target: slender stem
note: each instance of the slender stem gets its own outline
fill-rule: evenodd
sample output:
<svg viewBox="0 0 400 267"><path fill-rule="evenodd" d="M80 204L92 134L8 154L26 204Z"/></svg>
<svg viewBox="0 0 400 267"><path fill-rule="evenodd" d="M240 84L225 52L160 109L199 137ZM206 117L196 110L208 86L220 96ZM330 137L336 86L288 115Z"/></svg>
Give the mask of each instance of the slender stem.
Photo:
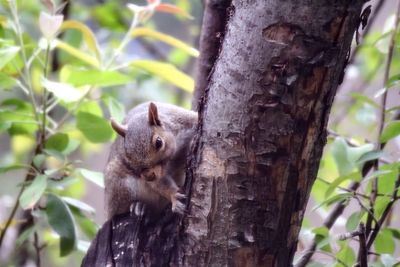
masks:
<svg viewBox="0 0 400 267"><path fill-rule="evenodd" d="M54 131L56 131L61 128L61 127L68 119L79 107L80 105L83 101L88 95L94 87L95 86L92 86L87 89L87 90L81 97L78 101L73 108L69 109L59 121L59 122L55 128L54 127Z"/></svg>
<svg viewBox="0 0 400 267"><path fill-rule="evenodd" d="M10 7L11 11L16 27L16 32L18 39L19 44L21 48L21 52L22 58L24 62L24 70L26 78L25 79L27 83L29 91L30 98L33 109L34 115L36 120L39 121L39 116L37 110L37 106L36 101L34 95L31 79L30 72L28 67L26 63L28 62L25 49L22 33L21 27L18 15L17 6L16 1L10 1Z"/></svg>
<svg viewBox="0 0 400 267"><path fill-rule="evenodd" d="M369 208L365 206L357 196L353 197L356 199L362 209L364 209L375 223L378 223L378 220L376 219L374 215Z"/></svg>
<svg viewBox="0 0 400 267"><path fill-rule="evenodd" d="M359 233L360 231L359 238L359 248L358 259L358 263L360 267L368 267L368 250L366 245L366 241L365 228L363 223L360 223L359 226Z"/></svg>
<svg viewBox="0 0 400 267"><path fill-rule="evenodd" d="M34 234L34 246L36 253L36 266L39 267L41 266L41 259L40 255L41 247L39 243L39 237L37 231L35 231Z"/></svg>
<svg viewBox="0 0 400 267"><path fill-rule="evenodd" d="M375 240L375 239L388 215L389 215L396 200L398 200L398 196L397 196L400 184L400 176L399 176L396 181L395 184L395 189L393 192L392 197L390 201L385 208L380 219L379 220L376 224L375 229L372 231L367 243L367 248L369 249L372 245Z"/></svg>
<svg viewBox="0 0 400 267"><path fill-rule="evenodd" d="M47 103L48 93L47 89L43 86L42 105L43 105L42 112L42 120L41 139L41 144L44 145L46 137L46 127L47 107ZM48 74L48 70L50 50L50 44L48 44L46 49L45 56L44 74L44 78L47 78Z"/></svg>
<svg viewBox="0 0 400 267"><path fill-rule="evenodd" d="M0 248L1 246L6 232L9 227L10 226L13 219L19 206L19 199L23 192L25 188L25 186L22 186L21 189L18 194L15 202L11 212L7 220L3 229L0 234Z"/></svg>
<svg viewBox="0 0 400 267"><path fill-rule="evenodd" d="M388 50L388 54L384 72L384 76L383 85L385 89L381 99L380 112L380 117L378 129L377 139L376 143L377 149L382 150L384 146L384 143L381 143L380 140L384 127L386 118L386 111L387 97L388 91L386 87L388 83L393 55L395 45L395 41L400 19L400 0L399 0L396 15L394 27L391 37ZM376 195L378 192L378 182L376 177L372 181L372 186L370 202L370 210L373 214L376 199ZM370 235L372 227L372 219L370 215L367 218L366 233L367 237ZM374 163L374 168L376 171L379 167L379 161L376 160ZM370 238L367 242L370 243ZM375 228L380 226L376 225Z"/></svg>
<svg viewBox="0 0 400 267"><path fill-rule="evenodd" d="M133 30L137 25L139 23L138 14L134 14L131 24L128 30L117 49L115 51L108 63L106 64L105 68L108 69L110 68L113 63L118 57L122 52L131 39L131 33Z"/></svg>

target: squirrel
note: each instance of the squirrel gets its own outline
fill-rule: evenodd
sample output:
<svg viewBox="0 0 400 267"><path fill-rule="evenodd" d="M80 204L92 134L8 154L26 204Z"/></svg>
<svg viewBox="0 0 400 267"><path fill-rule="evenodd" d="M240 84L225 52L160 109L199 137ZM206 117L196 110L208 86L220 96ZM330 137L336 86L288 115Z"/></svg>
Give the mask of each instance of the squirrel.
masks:
<svg viewBox="0 0 400 267"><path fill-rule="evenodd" d="M130 110L121 124L111 118L111 125L118 135L111 149L105 172L105 198L107 218L111 218L115 215L128 212L134 203L141 203L156 213L164 209L168 204L172 202L172 211L181 214L185 211L185 206L181 201L185 199L185 195L179 192L179 187L184 186L186 158L195 132L198 116L196 112L187 110L170 104L148 102L139 105Z"/></svg>

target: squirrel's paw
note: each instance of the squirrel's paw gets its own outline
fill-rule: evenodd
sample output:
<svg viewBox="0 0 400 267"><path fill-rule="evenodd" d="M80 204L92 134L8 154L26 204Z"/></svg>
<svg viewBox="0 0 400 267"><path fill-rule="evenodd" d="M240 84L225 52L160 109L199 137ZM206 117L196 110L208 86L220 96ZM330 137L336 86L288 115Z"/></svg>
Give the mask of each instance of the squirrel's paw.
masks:
<svg viewBox="0 0 400 267"><path fill-rule="evenodd" d="M177 194L176 192L172 201L172 211L175 213L182 214L180 215L184 214L184 213L186 209L186 205L180 200L184 200L186 197L185 195L177 192Z"/></svg>

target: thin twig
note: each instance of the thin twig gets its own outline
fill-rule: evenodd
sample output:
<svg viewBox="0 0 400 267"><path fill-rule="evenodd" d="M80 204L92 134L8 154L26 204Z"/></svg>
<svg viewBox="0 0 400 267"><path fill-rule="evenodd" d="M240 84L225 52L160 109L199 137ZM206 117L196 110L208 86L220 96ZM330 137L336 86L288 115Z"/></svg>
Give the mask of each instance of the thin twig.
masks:
<svg viewBox="0 0 400 267"><path fill-rule="evenodd" d="M389 215L395 201L399 199L397 195L400 185L400 176L399 176L396 181L395 185L395 189L393 192L392 198L385 208L382 214L382 215L376 224L374 229L372 231L367 243L367 248L369 249L372 245L374 241L388 215Z"/></svg>
<svg viewBox="0 0 400 267"><path fill-rule="evenodd" d="M368 267L368 249L366 245L366 239L365 228L363 223L360 223L358 232L359 231L360 232L359 237L359 245L358 262L358 266L361 267Z"/></svg>
<svg viewBox="0 0 400 267"><path fill-rule="evenodd" d="M383 84L384 88L386 88L389 78L394 49L395 43L395 39L398 29L400 18L400 0L399 0L396 15L394 28L391 37L388 50L388 54L386 63L385 67ZM378 150L382 150L385 144L380 142L380 139L384 128L386 117L386 106L388 90L385 89L381 99L380 113L380 117L376 145ZM376 199L376 195L378 192L378 181L376 177L372 181L372 185L370 203L370 209L371 213L374 213L374 207ZM367 218L366 235L369 236L371 231L372 226L372 222L370 213ZM376 160L374 163L374 168L376 171L379 167L379 161Z"/></svg>
<svg viewBox="0 0 400 267"><path fill-rule="evenodd" d="M27 59L24 42L23 39L22 32L17 9L17 5L16 1L10 1L10 6L11 12L15 23L17 38L18 36L18 41L21 48L21 52L22 58L24 63L28 63ZM39 121L39 116L37 110L37 106L32 86L30 73L28 68L25 64L24 67L27 85L28 86L31 103L33 107L33 110L36 121Z"/></svg>
<svg viewBox="0 0 400 267"><path fill-rule="evenodd" d="M351 232L348 232L344 234L341 234L337 236L337 239L343 241L349 239L351 239L362 234L359 229Z"/></svg>
<svg viewBox="0 0 400 267"><path fill-rule="evenodd" d="M23 192L25 188L25 186L22 186L17 196L11 212L7 220L3 229L0 234L0 248L2 245L2 243L5 236L7 230L11 224L12 221L14 217L19 206L19 199Z"/></svg>
<svg viewBox="0 0 400 267"><path fill-rule="evenodd" d="M36 266L39 267L41 266L41 259L40 255L41 247L39 243L39 238L36 230L34 233L34 240L33 244L35 249L36 255Z"/></svg>
<svg viewBox="0 0 400 267"><path fill-rule="evenodd" d="M48 94L47 87L46 89L43 85L42 106L43 104L42 113L42 122L41 137L40 142L42 145L43 146L45 142L46 138L46 120L47 114ZM48 74L48 70L50 51L50 44L48 44L46 49L45 56L44 74L44 78L48 79L47 78ZM43 149L43 147L40 148Z"/></svg>
<svg viewBox="0 0 400 267"><path fill-rule="evenodd" d="M364 205L357 196L354 196L354 197L357 201L362 209L364 209L368 214L371 218L371 222L372 220L376 223L378 223L378 221L375 217L374 215L369 208Z"/></svg>

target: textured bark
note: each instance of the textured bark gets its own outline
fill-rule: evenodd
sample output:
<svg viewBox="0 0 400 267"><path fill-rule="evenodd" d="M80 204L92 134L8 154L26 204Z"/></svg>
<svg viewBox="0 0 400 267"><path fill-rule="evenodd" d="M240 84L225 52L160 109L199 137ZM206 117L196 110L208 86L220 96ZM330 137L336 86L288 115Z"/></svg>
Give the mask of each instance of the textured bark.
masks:
<svg viewBox="0 0 400 267"><path fill-rule="evenodd" d="M231 0L207 0L205 3L205 7L199 46L201 53L198 62L198 69L196 75L196 86L193 97L192 105L192 109L197 111L199 107L200 102L209 83L210 74L220 51L223 38L225 33L225 29L229 13L229 7L231 3Z"/></svg>
<svg viewBox="0 0 400 267"><path fill-rule="evenodd" d="M326 141L326 126L334 95L343 73L352 38L358 24L363 0L295 0L289 1L275 0L255 1L233 0L227 11L229 15L225 28L224 37L204 91L199 107L200 117L197 140L189 170L186 188L188 199L188 215L182 218L171 215L169 211L156 223L146 225L146 216L132 228L132 223L124 231L112 232L113 239L135 232L140 244L129 252L131 256L126 264L143 266L290 266L297 246L297 239L311 187L315 179L323 147ZM107 255L96 255L94 241L88 254L106 259ZM129 214L122 219L114 219L113 223L123 225ZM113 250L113 256L127 249L123 247ZM137 219L134 215L130 221Z"/></svg>
<svg viewBox="0 0 400 267"><path fill-rule="evenodd" d="M332 1L328 0L272 1L233 1L231 14L221 51L210 81L206 95L199 148L190 201L190 214L196 215L185 219L185 238L190 241L183 248L183 266L199 266L290 266L296 248L298 234L311 187L315 179L323 146L326 140L326 125L333 98L345 66L346 58L361 9L362 1Z"/></svg>

